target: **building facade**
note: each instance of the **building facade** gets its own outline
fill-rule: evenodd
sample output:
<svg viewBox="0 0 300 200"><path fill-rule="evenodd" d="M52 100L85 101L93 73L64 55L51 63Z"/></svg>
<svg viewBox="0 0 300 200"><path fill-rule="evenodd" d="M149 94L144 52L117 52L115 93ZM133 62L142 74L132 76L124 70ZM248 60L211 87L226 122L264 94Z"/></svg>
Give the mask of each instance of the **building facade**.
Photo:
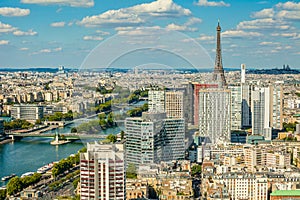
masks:
<svg viewBox="0 0 300 200"><path fill-rule="evenodd" d="M89 199L106 200L112 199L119 200L126 200L125 179L125 166L123 146L122 144L117 145L115 144L109 144L87 143L87 153L80 153L80 192L81 200L91 200Z"/></svg>
<svg viewBox="0 0 300 200"><path fill-rule="evenodd" d="M214 89L212 90L200 90L199 93L199 132L200 136L207 138L207 142L213 144L221 142L230 142L231 116L231 97L230 90Z"/></svg>
<svg viewBox="0 0 300 200"><path fill-rule="evenodd" d="M228 86L228 87L231 91L231 130L241 130L242 126L242 95L241 86Z"/></svg>
<svg viewBox="0 0 300 200"><path fill-rule="evenodd" d="M167 117L170 118L177 118L181 119L184 118L184 92L182 91L166 91L165 96L165 112L167 113Z"/></svg>
<svg viewBox="0 0 300 200"><path fill-rule="evenodd" d="M20 119L32 121L43 118L43 106L36 105L32 104L16 104L18 105L13 105L13 107L11 109L11 116L16 119Z"/></svg>
<svg viewBox="0 0 300 200"><path fill-rule="evenodd" d="M158 112L164 112L165 108L165 91L161 90L149 90L148 93L148 111L151 112L155 113Z"/></svg>
<svg viewBox="0 0 300 200"><path fill-rule="evenodd" d="M127 164L131 163L135 165L155 163L159 163L161 161L166 161L182 159L184 158L185 144L184 140L185 136L185 119L173 119L167 118L165 113L143 113L142 117L126 118L125 122L126 148L126 156Z"/></svg>

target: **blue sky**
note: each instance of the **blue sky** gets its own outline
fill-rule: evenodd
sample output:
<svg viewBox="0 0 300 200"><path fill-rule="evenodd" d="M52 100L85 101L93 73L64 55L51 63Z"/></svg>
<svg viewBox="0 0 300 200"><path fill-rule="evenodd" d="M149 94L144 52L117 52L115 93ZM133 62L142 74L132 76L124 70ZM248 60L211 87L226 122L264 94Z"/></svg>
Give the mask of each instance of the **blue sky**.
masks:
<svg viewBox="0 0 300 200"><path fill-rule="evenodd" d="M216 26L219 18L222 29L222 46L223 66L229 68L238 68L242 62L250 68L267 68L280 67L284 64L288 64L293 68L300 69L300 3L295 1L257 1L253 0L237 1L230 0L218 1L195 0L77 0L0 0L0 68L58 67L60 65L70 68L77 68L87 63L88 57L96 57L100 60L94 60L90 66L99 65L106 67L110 64L116 67L122 66L130 67L154 63L171 66L176 65L184 66L188 62L206 68L213 67L215 54ZM142 51L129 54L127 60L124 52L134 49L149 48L160 49L154 53ZM168 54L171 52L176 57L184 58L182 63ZM168 53L159 53L162 49L167 49ZM99 52L95 51L95 47L100 48ZM125 43L135 44L129 47ZM96 56L89 52L98 52ZM109 61L101 62L109 57ZM144 44L153 42L150 46ZM180 33L171 34L172 31ZM199 46L195 47L195 41ZM151 56L156 59L149 59Z"/></svg>

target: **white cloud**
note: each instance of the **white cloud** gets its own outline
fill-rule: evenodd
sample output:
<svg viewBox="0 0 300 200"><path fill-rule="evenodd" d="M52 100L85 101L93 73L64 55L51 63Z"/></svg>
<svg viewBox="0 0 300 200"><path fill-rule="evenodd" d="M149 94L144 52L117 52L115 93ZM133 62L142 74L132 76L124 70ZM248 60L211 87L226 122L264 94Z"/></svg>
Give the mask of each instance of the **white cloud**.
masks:
<svg viewBox="0 0 300 200"><path fill-rule="evenodd" d="M53 4L64 5L74 7L90 7L94 6L94 0L21 0L22 3L31 4L35 4L48 5Z"/></svg>
<svg viewBox="0 0 300 200"><path fill-rule="evenodd" d="M202 35L199 36L201 37L196 38L197 40L204 41L210 41L214 40L214 36Z"/></svg>
<svg viewBox="0 0 300 200"><path fill-rule="evenodd" d="M0 33L5 33L12 32L16 30L18 29L8 24L3 24L5 23L0 22Z"/></svg>
<svg viewBox="0 0 300 200"><path fill-rule="evenodd" d="M26 16L30 14L30 10L28 9L15 8L11 7L0 7L0 15L8 17L17 17Z"/></svg>
<svg viewBox="0 0 300 200"><path fill-rule="evenodd" d="M56 47L58 48L54 48L53 51L53 52L57 52L62 51L62 47Z"/></svg>
<svg viewBox="0 0 300 200"><path fill-rule="evenodd" d="M40 53L48 53L52 52L51 49L44 49L40 50Z"/></svg>
<svg viewBox="0 0 300 200"><path fill-rule="evenodd" d="M264 46L277 45L281 44L277 42L273 42L263 41L265 42L260 42L259 45Z"/></svg>
<svg viewBox="0 0 300 200"><path fill-rule="evenodd" d="M141 4L126 8L122 8L117 10L109 10L103 13L98 15L88 16L85 17L80 21L77 24L89 27L108 25L127 26L134 26L139 25L145 23L146 19L150 17L174 17L187 16L191 15L191 11L180 6L176 4L171 0L157 0L153 2Z"/></svg>
<svg viewBox="0 0 300 200"><path fill-rule="evenodd" d="M41 49L40 51L32 53L31 55L34 55L44 53L49 53L58 52L62 51L62 47L59 47L55 48L51 48L53 49L49 48Z"/></svg>
<svg viewBox="0 0 300 200"><path fill-rule="evenodd" d="M276 29L285 30L290 28L290 27L289 23L280 20L276 20L271 18L265 18L263 19L257 19L249 21L244 21L240 22L237 26L237 29L254 29L259 30L272 29L270 30Z"/></svg>
<svg viewBox="0 0 300 200"><path fill-rule="evenodd" d="M186 16L191 15L191 11L188 9L186 9L176 4L171 0L157 0L155 1L150 3L146 3L134 6L126 9L127 10L130 12L135 13L139 13L144 14L146 13L153 16Z"/></svg>
<svg viewBox="0 0 300 200"><path fill-rule="evenodd" d="M118 31L126 31L134 29L134 27L116 27L115 30Z"/></svg>
<svg viewBox="0 0 300 200"><path fill-rule="evenodd" d="M26 47L21 48L18 50L22 51L26 51L30 49Z"/></svg>
<svg viewBox="0 0 300 200"><path fill-rule="evenodd" d="M184 24L187 26L194 25L195 24L202 23L202 19L194 17L190 17L192 18L189 18L187 22Z"/></svg>
<svg viewBox="0 0 300 200"><path fill-rule="evenodd" d="M117 34L121 35L134 36L148 36L158 34L159 36L159 30L163 29L162 28L158 26L153 26L151 27L139 27L135 28L131 27L115 28L119 30L118 31Z"/></svg>
<svg viewBox="0 0 300 200"><path fill-rule="evenodd" d="M37 32L36 32L32 30L30 30L26 32L18 30L17 30L13 32L13 35L18 36L32 36L37 35Z"/></svg>
<svg viewBox="0 0 300 200"><path fill-rule="evenodd" d="M168 30L181 31L197 31L197 28L191 28L185 25L179 25L172 23L166 26L167 31Z"/></svg>
<svg viewBox="0 0 300 200"><path fill-rule="evenodd" d="M251 16L251 17L256 18L271 18L273 17L275 12L274 11L271 7L270 9L264 9L260 11L256 12L254 12Z"/></svg>
<svg viewBox="0 0 300 200"><path fill-rule="evenodd" d="M196 4L196 5L201 6L216 7L229 7L230 5L229 3L225 3L224 1L215 2L217 1L215 1L199 0Z"/></svg>
<svg viewBox="0 0 300 200"><path fill-rule="evenodd" d="M298 11L291 11L283 10L279 12L278 11L277 17L280 18L294 20L299 20L300 18L300 10Z"/></svg>
<svg viewBox="0 0 300 200"><path fill-rule="evenodd" d="M297 3L289 1L284 3L279 3L275 6L280 9L293 10L300 10L300 3Z"/></svg>
<svg viewBox="0 0 300 200"><path fill-rule="evenodd" d="M65 26L65 22L53 22L55 23L51 23L50 26L55 27L64 27Z"/></svg>
<svg viewBox="0 0 300 200"><path fill-rule="evenodd" d="M273 33L270 35L275 36L289 37L293 37L297 35L296 33Z"/></svg>
<svg viewBox="0 0 300 200"><path fill-rule="evenodd" d="M103 13L103 14L91 16L84 17L78 24L81 25L88 27L92 27L104 25L108 25L112 24L121 26L136 25L143 23L144 23L144 20L143 20L135 14L131 13L126 13L120 10L110 10L108 11Z"/></svg>
<svg viewBox="0 0 300 200"><path fill-rule="evenodd" d="M283 50L290 49L293 47L288 45L286 46L279 46L274 49L278 50Z"/></svg>
<svg viewBox="0 0 300 200"><path fill-rule="evenodd" d="M0 40L0 45L5 45L9 44L9 41L7 40Z"/></svg>
<svg viewBox="0 0 300 200"><path fill-rule="evenodd" d="M245 38L253 37L257 37L262 36L262 34L257 32L248 32L241 30L229 30L222 33L223 38L224 37L233 38L238 38L247 37Z"/></svg>
<svg viewBox="0 0 300 200"><path fill-rule="evenodd" d="M103 37L97 36L85 36L84 35L83 40L89 41L93 40L91 41L100 41L104 39Z"/></svg>
<svg viewBox="0 0 300 200"><path fill-rule="evenodd" d="M100 30L96 30L96 34L97 33L104 36L106 35L110 35L110 33L108 32L102 31Z"/></svg>

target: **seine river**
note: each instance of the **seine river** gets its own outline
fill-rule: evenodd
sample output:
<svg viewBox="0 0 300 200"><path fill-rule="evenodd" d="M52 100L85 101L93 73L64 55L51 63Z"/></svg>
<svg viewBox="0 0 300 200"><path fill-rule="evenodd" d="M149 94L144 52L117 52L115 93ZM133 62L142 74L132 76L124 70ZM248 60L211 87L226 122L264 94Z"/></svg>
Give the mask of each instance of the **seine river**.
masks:
<svg viewBox="0 0 300 200"><path fill-rule="evenodd" d="M66 144L65 145L55 146L51 145L50 142L53 139L27 137L19 141L15 141L11 143L0 145L0 178L7 175L13 174L13 173L19 176L27 172L35 172L40 167L44 165L54 161L58 161L63 158L68 157L69 155L77 153L77 151L84 147L87 141L81 141L79 140L75 142ZM71 128L83 122L76 122L58 130L59 133L70 133ZM120 132L120 127L115 127L102 131L102 134L116 134ZM5 183L0 180L0 186L3 186Z"/></svg>
<svg viewBox="0 0 300 200"><path fill-rule="evenodd" d="M1 178L14 173L19 176L27 172L34 172L42 166L54 161L58 161L63 158L68 157L69 155L77 153L77 151L84 147L88 141L81 141L79 140L75 142L66 144L65 145L55 146L51 145L50 142L52 139L28 137L23 139L19 141L15 141L11 143L0 145L0 187L6 184L1 182ZM86 119L81 121L77 121L74 123L59 129L50 131L49 132L53 133L57 132L62 134L66 134L71 132L71 128L77 126L82 123L94 119ZM100 135L101 134L116 134L120 132L124 128L120 127L114 127L116 128L111 128L101 131ZM134 104L129 105L125 110L125 111L133 107L137 107L143 105L147 101L141 101Z"/></svg>

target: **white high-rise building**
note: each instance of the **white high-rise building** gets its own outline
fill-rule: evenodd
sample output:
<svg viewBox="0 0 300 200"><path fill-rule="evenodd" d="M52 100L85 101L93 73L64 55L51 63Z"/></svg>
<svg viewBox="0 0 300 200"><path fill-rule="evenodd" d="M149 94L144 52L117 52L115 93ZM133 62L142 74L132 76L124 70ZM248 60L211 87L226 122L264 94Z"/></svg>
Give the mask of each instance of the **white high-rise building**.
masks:
<svg viewBox="0 0 300 200"><path fill-rule="evenodd" d="M252 92L251 99L252 123L252 133L258 135L264 135L266 140L272 140L272 129L281 130L283 121L282 110L283 105L282 98L282 86L276 84L268 87L255 88Z"/></svg>
<svg viewBox="0 0 300 200"><path fill-rule="evenodd" d="M246 65L245 64L241 64L241 84L245 84L246 80L246 76L245 78L246 72Z"/></svg>
<svg viewBox="0 0 300 200"><path fill-rule="evenodd" d="M242 95L241 86L228 86L228 87L231 91L231 130L240 130L242 127Z"/></svg>
<svg viewBox="0 0 300 200"><path fill-rule="evenodd" d="M124 157L123 144L109 144L87 143L87 153L80 153L80 200L88 200L92 199L99 200L111 199L120 200L126 200L125 179L125 170Z"/></svg>
<svg viewBox="0 0 300 200"><path fill-rule="evenodd" d="M152 113L163 112L164 112L165 108L165 91L161 90L149 90L148 95L148 111Z"/></svg>
<svg viewBox="0 0 300 200"><path fill-rule="evenodd" d="M252 113L252 134L255 135L264 135L266 140L271 140L271 136L269 133L270 128L269 123L269 117L270 115L268 103L269 103L269 89L267 88L256 88L256 90L252 91L251 99L251 103L252 109L251 107Z"/></svg>
<svg viewBox="0 0 300 200"><path fill-rule="evenodd" d="M230 132L231 126L231 97L230 90L215 89L213 90L200 90L199 93L199 134L204 137L208 139L207 143L208 142L215 144L216 143L230 142L231 130Z"/></svg>
<svg viewBox="0 0 300 200"><path fill-rule="evenodd" d="M142 117L126 118L125 122L126 148L126 158L127 164L131 163L137 165L141 164L158 163L161 161L169 161L173 160L184 159L185 145L185 123L184 119L171 119L166 117L166 113L143 113Z"/></svg>
<svg viewBox="0 0 300 200"><path fill-rule="evenodd" d="M270 86L271 95L270 96L271 100L270 119L270 127L271 125L273 129L281 130L283 127L283 89L281 83L275 83L275 84Z"/></svg>

